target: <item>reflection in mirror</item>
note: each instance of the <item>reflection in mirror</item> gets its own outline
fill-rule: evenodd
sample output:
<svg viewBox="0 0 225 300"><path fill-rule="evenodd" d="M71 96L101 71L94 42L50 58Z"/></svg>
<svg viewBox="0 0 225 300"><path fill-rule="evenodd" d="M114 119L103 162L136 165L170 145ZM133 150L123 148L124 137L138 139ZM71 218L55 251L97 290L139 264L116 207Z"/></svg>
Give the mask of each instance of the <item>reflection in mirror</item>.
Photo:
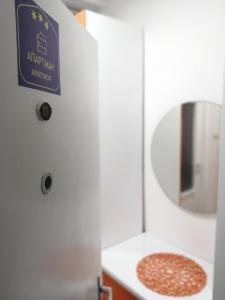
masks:
<svg viewBox="0 0 225 300"><path fill-rule="evenodd" d="M175 108L165 115L159 124L154 134L151 149L152 165L158 181L161 187L170 199L177 205L185 209L202 214L215 214L217 210L218 167L219 161L220 118L221 110L221 106L207 102L194 102L183 104Z"/></svg>

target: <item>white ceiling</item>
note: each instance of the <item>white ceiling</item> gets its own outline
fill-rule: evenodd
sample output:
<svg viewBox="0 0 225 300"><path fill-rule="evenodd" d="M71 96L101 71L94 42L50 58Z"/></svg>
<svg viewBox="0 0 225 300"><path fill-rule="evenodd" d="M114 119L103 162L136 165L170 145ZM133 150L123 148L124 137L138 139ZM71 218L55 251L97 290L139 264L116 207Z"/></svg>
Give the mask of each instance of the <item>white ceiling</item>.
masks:
<svg viewBox="0 0 225 300"><path fill-rule="evenodd" d="M62 0L66 5L66 6L72 10L90 9L94 9L95 10L97 9L105 6L115 0Z"/></svg>

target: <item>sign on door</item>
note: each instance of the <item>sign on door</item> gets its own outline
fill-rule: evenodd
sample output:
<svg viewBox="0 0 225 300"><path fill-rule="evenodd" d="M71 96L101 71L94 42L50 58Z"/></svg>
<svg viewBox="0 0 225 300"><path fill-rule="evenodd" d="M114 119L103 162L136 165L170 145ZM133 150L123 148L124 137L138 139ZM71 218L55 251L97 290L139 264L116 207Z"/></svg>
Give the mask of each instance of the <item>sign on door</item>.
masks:
<svg viewBox="0 0 225 300"><path fill-rule="evenodd" d="M31 0L15 0L16 8L17 39L18 67L18 84L24 87L36 89L60 95L61 94L60 87L60 67L59 44L59 28L58 23L33 1Z"/></svg>

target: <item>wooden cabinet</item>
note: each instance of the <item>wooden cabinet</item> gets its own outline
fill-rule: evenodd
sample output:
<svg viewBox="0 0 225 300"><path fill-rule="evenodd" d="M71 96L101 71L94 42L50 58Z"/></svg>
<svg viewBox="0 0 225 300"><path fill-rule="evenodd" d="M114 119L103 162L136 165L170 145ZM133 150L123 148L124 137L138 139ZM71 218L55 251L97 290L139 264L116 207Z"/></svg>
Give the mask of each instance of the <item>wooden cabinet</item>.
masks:
<svg viewBox="0 0 225 300"><path fill-rule="evenodd" d="M113 292L113 300L137 300L139 299L134 296L127 290L116 281L109 276L108 274L104 273L103 274L103 282L104 286L108 286L112 288ZM108 297L105 295L103 295L101 300L108 300Z"/></svg>

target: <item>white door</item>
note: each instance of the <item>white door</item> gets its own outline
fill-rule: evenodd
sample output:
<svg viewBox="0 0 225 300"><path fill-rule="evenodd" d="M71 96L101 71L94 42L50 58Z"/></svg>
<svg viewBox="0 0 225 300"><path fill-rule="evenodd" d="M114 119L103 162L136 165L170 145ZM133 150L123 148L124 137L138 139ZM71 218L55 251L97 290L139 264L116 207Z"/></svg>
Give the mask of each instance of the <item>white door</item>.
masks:
<svg viewBox="0 0 225 300"><path fill-rule="evenodd" d="M218 178L218 168L219 146L220 118L221 110L218 105L213 105L210 103L205 103L201 102L196 104L195 115L194 144L194 199L193 203L195 211L209 213L214 213L217 209L217 200Z"/></svg>
<svg viewBox="0 0 225 300"><path fill-rule="evenodd" d="M211 105L209 102L206 107L206 111L205 120L206 120L204 128L205 128L205 155L204 160L205 158L204 165L205 166L204 173L204 184L201 189L205 191L203 196L205 200L202 200L201 207L198 207L201 211L203 207L207 213L215 213L217 210L217 196L218 184L219 162L219 154L220 132L220 127L221 107L217 105Z"/></svg>
<svg viewBox="0 0 225 300"><path fill-rule="evenodd" d="M99 199L98 194L99 174L97 77L97 46L92 37L76 24L72 15L59 0L35 0L39 8L31 7L30 0L19 1L31 8L31 15L27 12L26 23L31 16L34 22L42 22L49 31L48 13L59 25L59 47L61 95L47 91L43 88L27 83L28 87L18 85L17 32L16 27L15 0L2 0L0 4L0 33L1 43L0 68L1 72L0 79L0 266L0 300L98 300L97 276L100 270ZM37 50L43 58L50 50L55 51L47 39L44 30L37 37ZM39 103L47 102L52 108L52 115L49 121L41 121L37 114ZM43 175L51 173L52 179L52 187L46 195L42 193L41 184ZM38 80L52 80L45 73L32 71L34 76L39 77ZM54 68L47 60L42 62L51 72ZM35 58L31 54L26 56L28 61ZM27 30L32 30L32 26L27 26ZM47 190L50 185L46 182Z"/></svg>
<svg viewBox="0 0 225 300"><path fill-rule="evenodd" d="M220 124L220 117L221 111L220 106L209 103L197 102L194 107L193 145L193 186L189 191L185 193L185 198L183 195L183 205L187 208L196 212L202 213L203 212L207 214L214 213L217 209L217 199L218 177L219 138Z"/></svg>

